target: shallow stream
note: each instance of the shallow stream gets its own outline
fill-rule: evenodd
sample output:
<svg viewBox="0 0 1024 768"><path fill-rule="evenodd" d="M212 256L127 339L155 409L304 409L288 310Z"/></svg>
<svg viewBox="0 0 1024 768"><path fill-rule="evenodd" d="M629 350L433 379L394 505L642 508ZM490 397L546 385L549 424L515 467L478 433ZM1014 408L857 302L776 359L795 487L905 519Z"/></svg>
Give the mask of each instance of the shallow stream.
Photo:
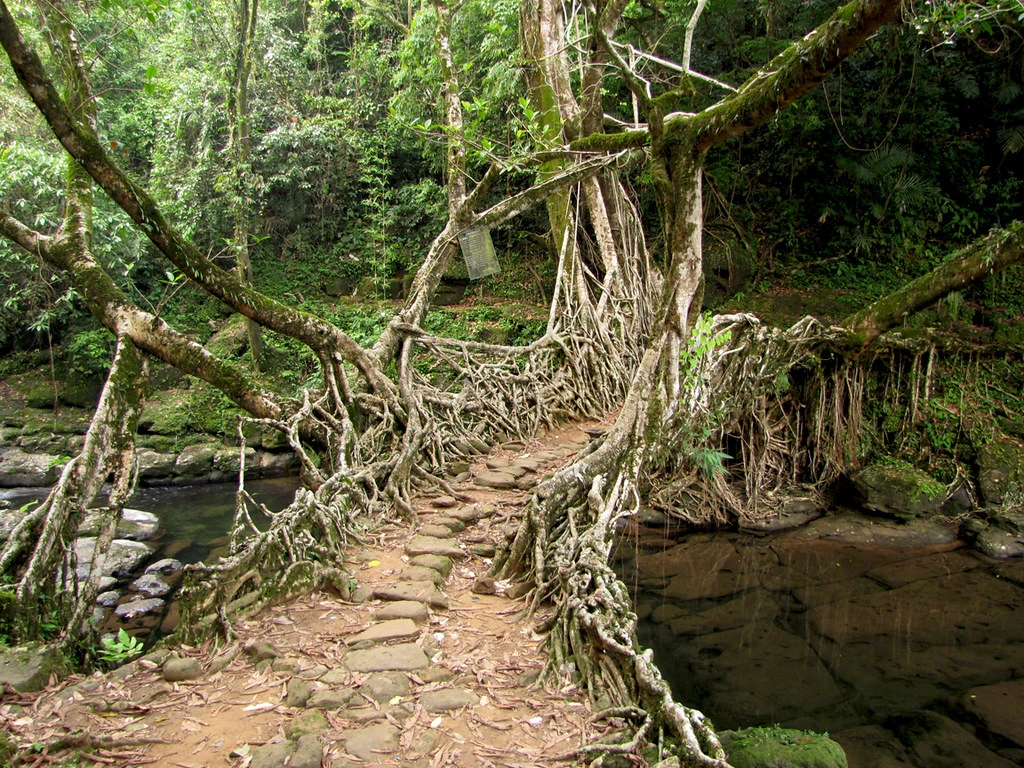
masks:
<svg viewBox="0 0 1024 768"><path fill-rule="evenodd" d="M655 552L619 547L619 571L634 593L641 643L654 649L656 661L678 699L702 710L720 730L770 724L835 733L913 711L931 709L952 715L963 714L977 688L1024 677L1024 560L996 562L956 543L915 549L868 546L805 537L797 533L762 537L734 533L698 534ZM1020 746L999 737L994 741L1009 749ZM1020 707L1019 699L1005 705Z"/></svg>

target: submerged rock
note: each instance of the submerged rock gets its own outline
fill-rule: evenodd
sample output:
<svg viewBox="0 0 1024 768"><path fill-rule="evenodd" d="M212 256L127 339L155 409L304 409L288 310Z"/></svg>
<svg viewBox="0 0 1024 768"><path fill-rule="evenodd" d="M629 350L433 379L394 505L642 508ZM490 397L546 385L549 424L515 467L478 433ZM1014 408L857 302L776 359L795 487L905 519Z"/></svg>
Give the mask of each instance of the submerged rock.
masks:
<svg viewBox="0 0 1024 768"><path fill-rule="evenodd" d="M158 517L152 513L140 510L124 508L117 525L116 534L119 539L140 541L154 537L160 528L160 522ZM83 536L96 536L99 532L104 523L104 518L109 519L107 510L98 509L90 512L85 518L79 528L79 534Z"/></svg>
<svg viewBox="0 0 1024 768"><path fill-rule="evenodd" d="M162 611L165 605L165 601L159 598L145 598L141 599L136 599L119 605L115 608L114 613L117 617L123 620L128 620Z"/></svg>
<svg viewBox="0 0 1024 768"><path fill-rule="evenodd" d="M719 736L728 756L729 763L736 768L835 768L847 768L848 763L843 748L828 736L810 732L778 727L758 727L734 731L722 732Z"/></svg>
<svg viewBox="0 0 1024 768"><path fill-rule="evenodd" d="M129 586L131 590L149 598L162 597L171 591L171 587L166 582L157 575L147 573L134 580Z"/></svg>
<svg viewBox="0 0 1024 768"><path fill-rule="evenodd" d="M173 558L164 558L146 567L145 573L150 574L159 574L165 576L170 576L181 572L184 566L181 561Z"/></svg>

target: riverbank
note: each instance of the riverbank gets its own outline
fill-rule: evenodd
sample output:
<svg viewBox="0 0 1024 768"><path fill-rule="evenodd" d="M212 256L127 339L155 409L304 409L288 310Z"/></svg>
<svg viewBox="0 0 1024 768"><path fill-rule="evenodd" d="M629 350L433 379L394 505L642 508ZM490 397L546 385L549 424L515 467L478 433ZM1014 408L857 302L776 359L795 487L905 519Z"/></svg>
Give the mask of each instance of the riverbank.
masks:
<svg viewBox="0 0 1024 768"><path fill-rule="evenodd" d="M503 543L518 519L528 485L575 453L590 438L577 427L549 432L543 444L515 445L477 460L460 488L464 500L436 496L417 499L418 530L402 525L384 526L368 545L350 550L352 591L348 598L312 593L231 625L234 636L228 643L162 649L105 675L54 680L41 694L6 694L0 707L0 720L18 745L78 742L100 761L119 765L208 766L227 763L233 766L331 765L337 768L378 764L423 766L570 765L574 749L616 729L615 721L593 724L586 698L567 676L549 690L532 686L544 663L543 640L534 628L545 616L522 617L525 589L486 577L496 545Z"/></svg>

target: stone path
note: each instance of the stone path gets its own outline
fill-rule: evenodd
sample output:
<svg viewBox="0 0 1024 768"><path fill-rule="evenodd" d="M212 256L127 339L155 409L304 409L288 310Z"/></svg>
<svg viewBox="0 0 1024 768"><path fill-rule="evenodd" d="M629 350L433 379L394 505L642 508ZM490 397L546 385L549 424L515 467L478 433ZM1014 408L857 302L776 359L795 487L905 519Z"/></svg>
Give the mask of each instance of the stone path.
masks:
<svg viewBox="0 0 1024 768"><path fill-rule="evenodd" d="M541 639L532 629L537 618L520 621L525 586L497 581L486 575L495 552L512 534L527 491L544 474L576 453L588 438L577 427L548 436L549 448L513 443L473 463L456 480L460 498L437 496L418 499L419 529L385 528L372 545L351 553L355 588L347 601L323 594L312 594L235 625L238 641L225 648L178 648L174 653L158 652L106 676L59 684L36 701L31 726L24 716L19 730L17 705L0 705L0 714L18 737L32 739L31 728L83 729L96 736L158 739L164 742L106 750L117 765L222 766L261 768L388 765L419 766L516 766L573 764L551 759L601 735L590 723L585 697L569 682L555 692L531 685L544 663Z"/></svg>

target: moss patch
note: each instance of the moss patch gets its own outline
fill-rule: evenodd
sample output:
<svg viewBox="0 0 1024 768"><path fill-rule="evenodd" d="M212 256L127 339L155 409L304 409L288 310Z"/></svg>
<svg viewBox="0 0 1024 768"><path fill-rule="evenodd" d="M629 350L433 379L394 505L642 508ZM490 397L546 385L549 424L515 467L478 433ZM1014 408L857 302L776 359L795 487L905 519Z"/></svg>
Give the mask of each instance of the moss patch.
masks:
<svg viewBox="0 0 1024 768"><path fill-rule="evenodd" d="M720 736L730 763L735 768L847 768L848 763L842 747L826 735L792 729L787 729L773 726L752 728L731 732L723 732Z"/></svg>

